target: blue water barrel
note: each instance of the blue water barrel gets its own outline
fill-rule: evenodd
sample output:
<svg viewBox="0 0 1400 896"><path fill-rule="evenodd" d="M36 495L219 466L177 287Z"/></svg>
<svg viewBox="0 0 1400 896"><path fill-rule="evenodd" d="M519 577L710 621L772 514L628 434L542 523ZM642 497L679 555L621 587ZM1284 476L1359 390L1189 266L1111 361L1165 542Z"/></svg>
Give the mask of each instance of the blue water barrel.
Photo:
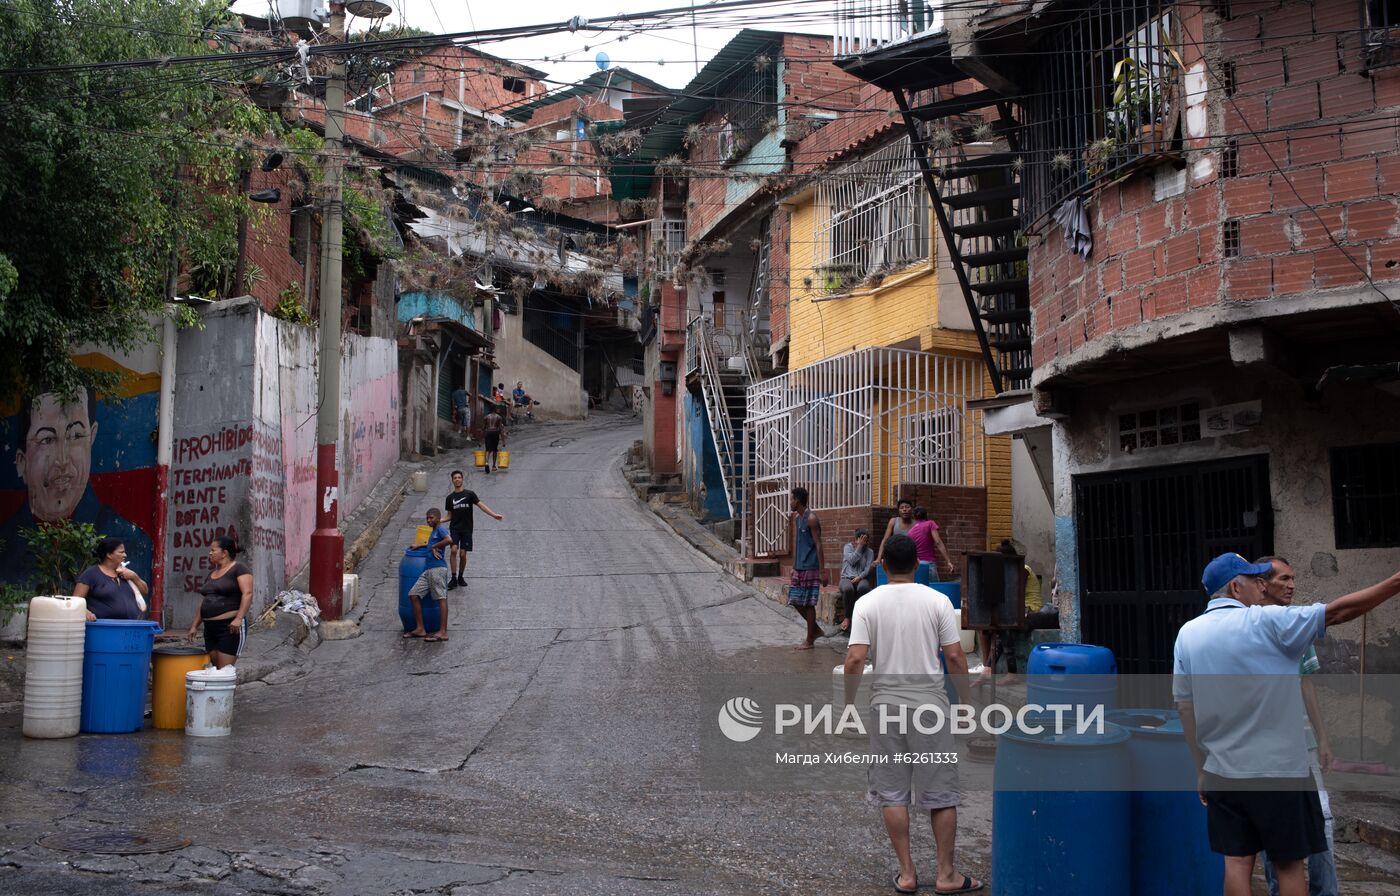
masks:
<svg viewBox="0 0 1400 896"><path fill-rule="evenodd" d="M939 581L935 564L929 561L920 561L915 571L914 580L916 584L930 585ZM882 563L876 565L876 586L888 584L889 580Z"/></svg>
<svg viewBox="0 0 1400 896"><path fill-rule="evenodd" d="M936 582L927 583L930 588L943 594L949 599L954 609L960 609L961 603L960 598L961 590L961 586L960 582Z"/></svg>
<svg viewBox="0 0 1400 896"><path fill-rule="evenodd" d="M1137 896L1214 896L1223 890L1224 859L1209 848L1206 813L1197 796L1195 768L1177 711L1156 709L1129 709L1108 713L1108 719L1130 733L1132 862L1133 893Z"/></svg>
<svg viewBox="0 0 1400 896"><path fill-rule="evenodd" d="M1031 650L1027 665L1027 703L1045 706L1056 704L1091 707L1102 706L1109 710L1117 707L1117 673L1115 657L1108 648L1093 645L1060 643L1038 644Z"/></svg>
<svg viewBox="0 0 1400 896"><path fill-rule="evenodd" d="M154 621L102 619L86 622L80 719L80 731L87 733L127 733L141 730L143 723L154 638L161 627Z"/></svg>
<svg viewBox="0 0 1400 896"><path fill-rule="evenodd" d="M1102 732L1054 733L1030 734L1014 728L999 737L994 768L992 855L992 896L1062 896L1076 892L1100 896L1129 896L1131 891L1129 774L1128 733L1115 725L1105 724ZM1055 790L1035 789L1053 785Z"/></svg>
<svg viewBox="0 0 1400 896"><path fill-rule="evenodd" d="M399 612L404 632L412 631L415 627L412 605L409 596L410 591L425 569L428 561L431 557L431 549L427 546L407 548L399 566ZM440 629L440 611L437 600L429 598L420 599L425 632L431 633Z"/></svg>

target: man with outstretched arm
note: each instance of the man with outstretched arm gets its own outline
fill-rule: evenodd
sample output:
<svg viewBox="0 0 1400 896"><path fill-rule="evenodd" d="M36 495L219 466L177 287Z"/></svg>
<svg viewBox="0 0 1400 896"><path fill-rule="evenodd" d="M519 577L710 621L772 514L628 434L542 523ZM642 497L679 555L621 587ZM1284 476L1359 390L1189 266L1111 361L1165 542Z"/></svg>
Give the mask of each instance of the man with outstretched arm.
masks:
<svg viewBox="0 0 1400 896"><path fill-rule="evenodd" d="M1297 675L1299 663L1328 626L1356 619L1400 593L1400 572L1372 586L1328 603L1305 606L1266 606L1264 577L1273 571L1270 563L1252 564L1234 553L1218 555L1204 570L1201 582L1210 599L1204 613L1181 627L1174 649L1173 693L1197 771L1199 797L1206 808L1211 849L1225 857L1225 896L1249 896L1256 854L1266 852L1276 868L1280 896L1306 896L1306 858L1327 848L1322 810L1310 766L1302 722L1305 712Z"/></svg>

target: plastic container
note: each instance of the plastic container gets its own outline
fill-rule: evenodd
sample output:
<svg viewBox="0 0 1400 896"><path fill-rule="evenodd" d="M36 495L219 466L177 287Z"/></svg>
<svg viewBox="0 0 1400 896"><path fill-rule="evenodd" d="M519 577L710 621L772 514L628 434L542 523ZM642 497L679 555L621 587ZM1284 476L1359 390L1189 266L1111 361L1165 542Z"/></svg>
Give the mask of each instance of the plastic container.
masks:
<svg viewBox="0 0 1400 896"><path fill-rule="evenodd" d="M409 592L423 572L431 555L430 548L425 546L406 549L405 554L399 565L399 611L404 633L415 629L414 617ZM428 596L420 600L423 618L424 631L430 633L440 629L440 609L437 601Z"/></svg>
<svg viewBox="0 0 1400 896"><path fill-rule="evenodd" d="M128 733L143 728L147 691L155 636L161 629L154 621L101 619L87 622L82 671L81 731L88 733Z"/></svg>
<svg viewBox="0 0 1400 896"><path fill-rule="evenodd" d="M186 673L201 669L208 663L208 655L202 648L186 646L167 646L154 649L152 657L152 728L176 730L184 728L186 724Z"/></svg>
<svg viewBox="0 0 1400 896"><path fill-rule="evenodd" d="M58 738L75 736L80 731L86 603L84 598L61 596L41 596L31 599L28 612L28 632L22 734L32 738Z"/></svg>
<svg viewBox="0 0 1400 896"><path fill-rule="evenodd" d="M510 451L501 448L497 453L497 469L503 471L508 469L510 458Z"/></svg>
<svg viewBox="0 0 1400 896"><path fill-rule="evenodd" d="M1035 646L1030 652L1027 664L1027 703L1048 706L1054 704L1091 708L1100 706L1110 711L1117 708L1117 671L1115 658L1108 648L1093 645L1060 643L1043 643Z"/></svg>
<svg viewBox="0 0 1400 896"><path fill-rule="evenodd" d="M420 494L426 493L428 485L428 474L424 471L415 471L411 476L413 491Z"/></svg>
<svg viewBox="0 0 1400 896"><path fill-rule="evenodd" d="M485 467L486 465L487 451L478 448L474 453L474 466L481 467Z"/></svg>
<svg viewBox="0 0 1400 896"><path fill-rule="evenodd" d="M237 675L235 666L228 666L222 669L202 669L186 673L186 715L185 732L187 736L200 737L228 736L231 732Z"/></svg>
<svg viewBox="0 0 1400 896"><path fill-rule="evenodd" d="M933 581L926 583L929 587L937 591L948 597L954 609L961 609L961 583L955 581L947 582Z"/></svg>
<svg viewBox="0 0 1400 896"><path fill-rule="evenodd" d="M1209 848L1206 811L1197 797L1195 768L1177 711L1156 709L1128 709L1109 713L1107 719L1129 732L1132 881L1133 896L1215 896L1223 890L1224 859Z"/></svg>
<svg viewBox="0 0 1400 896"><path fill-rule="evenodd" d="M1128 732L1106 723L1104 733L1029 734L1014 728L998 738L994 774L991 892L995 896L1063 896L1070 893L1091 893L1097 896L1129 896L1131 891L1130 814ZM1053 784L1057 790L1036 789Z"/></svg>
<svg viewBox="0 0 1400 896"><path fill-rule="evenodd" d="M920 561L915 570L914 582L918 584L930 585L939 582L935 564L929 561ZM876 565L876 586L888 584L889 580L882 562ZM959 606L955 602L955 607Z"/></svg>
<svg viewBox="0 0 1400 896"><path fill-rule="evenodd" d="M433 527L426 525L420 525L416 527L414 546L418 547L426 545L429 543L433 529Z"/></svg>

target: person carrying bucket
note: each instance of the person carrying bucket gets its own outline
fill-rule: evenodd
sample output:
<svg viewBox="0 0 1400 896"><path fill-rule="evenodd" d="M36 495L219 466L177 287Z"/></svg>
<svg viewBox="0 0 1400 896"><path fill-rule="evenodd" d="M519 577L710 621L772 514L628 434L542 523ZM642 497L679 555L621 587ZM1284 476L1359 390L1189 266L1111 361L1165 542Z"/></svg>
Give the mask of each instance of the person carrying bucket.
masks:
<svg viewBox="0 0 1400 896"><path fill-rule="evenodd" d="M449 529L441 521L441 509L433 508L426 512L426 520L433 530L428 542L430 555L422 573L409 592L416 628L401 635L405 639L420 638L428 642L447 642L448 616L448 564L446 552L453 542ZM423 597L430 597L438 602L440 610L440 625L438 631L428 634L424 629L422 602Z"/></svg>

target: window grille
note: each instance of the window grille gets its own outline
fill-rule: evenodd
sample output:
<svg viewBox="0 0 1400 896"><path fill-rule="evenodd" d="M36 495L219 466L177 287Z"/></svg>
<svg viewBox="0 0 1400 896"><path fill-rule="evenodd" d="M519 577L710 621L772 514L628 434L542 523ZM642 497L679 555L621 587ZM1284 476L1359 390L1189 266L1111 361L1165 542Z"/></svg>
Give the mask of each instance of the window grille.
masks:
<svg viewBox="0 0 1400 896"><path fill-rule="evenodd" d="M721 160L729 160L757 142L763 135L767 122L777 117L777 80L778 66L776 58L778 48L775 44L769 51L757 53L744 71L716 92L719 96L712 107L724 123L720 128L721 138L729 141L727 152L721 152ZM722 136L727 129L729 137Z"/></svg>
<svg viewBox="0 0 1400 896"><path fill-rule="evenodd" d="M679 261L679 257L686 245L686 220L666 218L662 221L657 246L657 257L656 272L667 277Z"/></svg>
<svg viewBox="0 0 1400 896"><path fill-rule="evenodd" d="M1237 177L1239 173L1239 141L1235 139L1226 140L1225 146L1222 151L1221 170L1221 178L1227 178Z"/></svg>
<svg viewBox="0 0 1400 896"><path fill-rule="evenodd" d="M1333 448L1330 452L1335 539L1337 549L1395 547L1400 546L1400 443L1379 444Z"/></svg>
<svg viewBox="0 0 1400 896"><path fill-rule="evenodd" d="M904 137L834 171L818 185L816 199L819 224L816 235L817 289L829 293L846 292L867 275L894 270L929 258L930 245L928 196L921 182L919 170L911 155L908 138Z"/></svg>
<svg viewBox="0 0 1400 896"><path fill-rule="evenodd" d="M1226 258L1234 258L1240 256L1241 248L1240 221L1236 220L1228 220L1223 222L1221 235L1222 245L1222 255Z"/></svg>
<svg viewBox="0 0 1400 896"><path fill-rule="evenodd" d="M1201 434L1199 422L1200 406L1195 402L1119 414L1119 450L1125 453L1131 453L1135 450L1170 446L1186 443L1200 441Z"/></svg>
<svg viewBox="0 0 1400 896"><path fill-rule="evenodd" d="M964 484L962 457L964 442L962 431L963 416L951 406L923 413L905 417L902 421L901 439L907 453L905 461L906 476L905 481L909 483L958 486Z"/></svg>
<svg viewBox="0 0 1400 896"><path fill-rule="evenodd" d="M1174 15L1162 0L1090 0L1084 10L1049 39L1038 55L1045 60L1034 72L1037 88L1025 99L1025 144L1029 157L1023 174L1026 218L1036 223L1066 199L1084 193L1095 183L1115 177L1138 164L1143 156L1156 154L1171 145L1174 127L1172 111L1180 94L1179 30Z"/></svg>

